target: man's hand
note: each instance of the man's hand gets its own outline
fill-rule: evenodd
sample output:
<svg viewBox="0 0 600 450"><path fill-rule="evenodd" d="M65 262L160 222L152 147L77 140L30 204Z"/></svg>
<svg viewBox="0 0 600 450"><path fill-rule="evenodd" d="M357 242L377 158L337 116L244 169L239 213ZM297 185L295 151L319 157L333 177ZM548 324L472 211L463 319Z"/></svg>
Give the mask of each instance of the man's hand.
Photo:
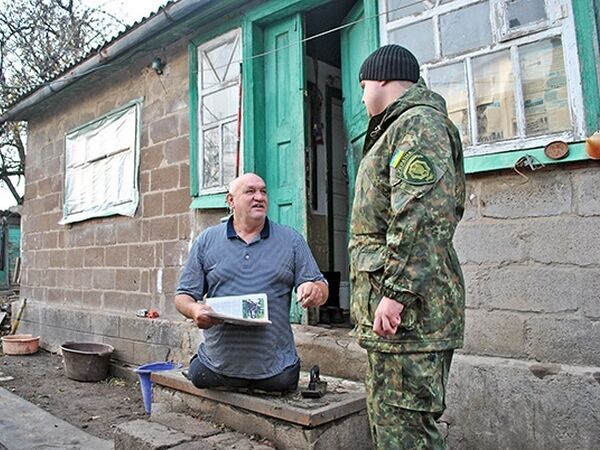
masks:
<svg viewBox="0 0 600 450"><path fill-rule="evenodd" d="M401 322L401 314L404 308L404 305L390 298L383 296L375 312L375 315L373 329L375 333L384 338L395 334Z"/></svg>
<svg viewBox="0 0 600 450"><path fill-rule="evenodd" d="M205 313L213 311L211 307L205 304L197 303L194 298L186 294L179 294L175 296L175 305L177 310L186 317L194 321L197 326L202 329L207 329L222 322L221 320L210 317Z"/></svg>
<svg viewBox="0 0 600 450"><path fill-rule="evenodd" d="M321 281L315 282L305 282L298 287L297 294L298 301L303 308L314 307L320 306L326 302L328 295L328 288L326 284Z"/></svg>
<svg viewBox="0 0 600 450"><path fill-rule="evenodd" d="M222 323L222 320L211 317L206 313L215 311L209 306L205 304L197 303L191 307L191 315L190 317L198 327L198 328L205 329L211 328L213 326Z"/></svg>

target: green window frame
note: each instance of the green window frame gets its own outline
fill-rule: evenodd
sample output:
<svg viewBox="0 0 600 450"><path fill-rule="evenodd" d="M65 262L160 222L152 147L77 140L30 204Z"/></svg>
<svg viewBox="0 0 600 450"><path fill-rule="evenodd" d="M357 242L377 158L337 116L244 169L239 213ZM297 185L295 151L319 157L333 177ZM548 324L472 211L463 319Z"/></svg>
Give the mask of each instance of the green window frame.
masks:
<svg viewBox="0 0 600 450"><path fill-rule="evenodd" d="M512 13L527 4L522 0L437 0L417 5L401 0L379 0L380 11L389 13L380 15L381 42L394 42L396 31L430 21L435 32L432 49L419 42L414 42L418 50L425 53L427 61L422 64L424 77L429 83L431 76L443 79L439 74L444 68L453 66L454 78L459 79L461 69L464 75L465 106L456 101L454 121L461 118L459 109L469 110L468 120L459 121L458 125L467 136L465 148L465 166L467 173L510 168L523 156L530 155L544 164L551 164L588 159L583 149L582 140L597 129L600 123L598 81L595 63L598 59L596 24L594 14L594 0L548 0L544 2L544 14L535 15L523 24L515 26L509 20ZM570 129L535 134L529 132L530 121L524 110L527 93L522 86L523 78L520 59L527 49L552 39L560 41L564 54L564 69L567 79L566 87L569 103L567 113L571 115ZM516 109L513 117L518 129L511 139L490 139L494 142L477 141L478 124L471 123L474 117L479 121L475 99L476 91L473 79L474 60L505 51L508 60L514 66L514 101ZM477 7L489 7L491 32L486 35L490 42L476 48L445 54L441 32L445 15ZM566 158L558 161L545 158L544 146L555 139L569 143L570 153ZM520 9L531 14L531 9Z"/></svg>
<svg viewBox="0 0 600 450"><path fill-rule="evenodd" d="M239 93L242 80L241 73L241 61L243 52L242 39L243 34L240 22L230 22L192 40L188 46L189 62L190 108L190 192L192 199L191 207L200 209L225 208L225 195L228 183L236 176L236 165L239 173L243 173L243 139L241 122L238 129L238 120L243 123L241 111L242 101Z"/></svg>

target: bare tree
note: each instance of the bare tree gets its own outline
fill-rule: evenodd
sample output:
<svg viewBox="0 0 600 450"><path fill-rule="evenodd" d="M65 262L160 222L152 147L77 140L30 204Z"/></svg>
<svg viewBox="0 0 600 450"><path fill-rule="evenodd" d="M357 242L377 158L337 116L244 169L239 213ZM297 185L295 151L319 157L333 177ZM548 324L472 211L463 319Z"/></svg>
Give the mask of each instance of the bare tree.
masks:
<svg viewBox="0 0 600 450"><path fill-rule="evenodd" d="M81 0L0 0L0 112L4 111L25 94L33 91L58 75L93 49L99 46L122 25L116 18L96 8L85 6ZM19 195L14 181L21 182L24 175L26 151L25 124L18 122L0 124L0 184L4 184L11 192L18 204L22 204L23 198Z"/></svg>

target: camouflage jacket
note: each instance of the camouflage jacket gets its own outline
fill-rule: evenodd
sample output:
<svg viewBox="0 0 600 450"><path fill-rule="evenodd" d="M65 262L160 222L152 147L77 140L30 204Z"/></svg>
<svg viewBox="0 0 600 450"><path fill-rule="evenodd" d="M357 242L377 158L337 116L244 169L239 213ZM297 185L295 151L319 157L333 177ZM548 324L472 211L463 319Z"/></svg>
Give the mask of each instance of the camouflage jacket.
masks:
<svg viewBox="0 0 600 450"><path fill-rule="evenodd" d="M448 118L443 98L428 89L421 78L380 115L371 120L365 143L365 153L357 172L349 242L351 265L352 293L351 308L360 345L371 350L396 353L445 350L462 346L464 327L464 283L458 259L452 243L455 230L464 210L465 188L462 148L458 131ZM403 303L402 323L394 336L384 339L372 332L374 313L383 295Z"/></svg>

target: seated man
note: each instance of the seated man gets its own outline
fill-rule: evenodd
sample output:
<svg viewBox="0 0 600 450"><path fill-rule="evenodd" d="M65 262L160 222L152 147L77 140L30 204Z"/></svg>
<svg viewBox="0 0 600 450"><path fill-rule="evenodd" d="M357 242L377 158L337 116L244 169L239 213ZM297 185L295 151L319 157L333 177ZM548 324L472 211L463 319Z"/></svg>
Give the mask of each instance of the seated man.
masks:
<svg viewBox="0 0 600 450"><path fill-rule="evenodd" d="M226 199L233 213L228 222L206 229L194 241L188 260L182 272L175 298L176 309L203 329L205 339L190 363L188 377L196 387L203 388L223 386L233 388L246 388L267 391L286 391L296 389L299 377L300 363L295 347L289 316L292 289L296 287L298 300L304 308L321 306L328 298L328 287L303 237L293 229L267 220L268 203L265 182L257 175L248 172L231 182ZM268 301L268 315L273 324L257 327L247 327L223 323L205 314L213 309L200 301L204 296L213 297L249 294L266 293Z"/></svg>

